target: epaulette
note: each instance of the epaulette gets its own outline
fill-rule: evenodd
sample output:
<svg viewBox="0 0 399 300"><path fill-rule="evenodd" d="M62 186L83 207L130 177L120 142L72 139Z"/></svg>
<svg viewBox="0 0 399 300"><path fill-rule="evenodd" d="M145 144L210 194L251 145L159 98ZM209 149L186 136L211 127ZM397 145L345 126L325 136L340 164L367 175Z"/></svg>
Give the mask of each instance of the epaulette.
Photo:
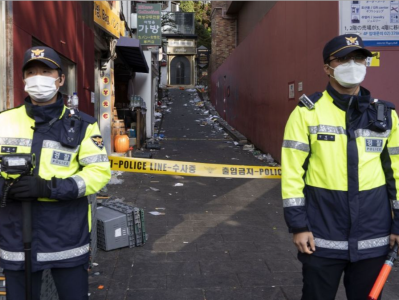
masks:
<svg viewBox="0 0 399 300"><path fill-rule="evenodd" d="M374 99L372 103L372 104L383 103L387 108L391 109L395 109L395 105L392 103L388 101L378 99Z"/></svg>
<svg viewBox="0 0 399 300"><path fill-rule="evenodd" d="M93 124L97 122L97 119L87 114L80 111L79 110L78 115L82 121L87 122L85 123ZM69 109L66 113L69 115Z"/></svg>
<svg viewBox="0 0 399 300"><path fill-rule="evenodd" d="M321 92L317 92L313 94L309 96L308 96L304 94L300 97L299 96L299 101L298 106L302 107L306 107L310 110L314 109L314 106L317 101L321 98L323 94Z"/></svg>
<svg viewBox="0 0 399 300"><path fill-rule="evenodd" d="M97 119L87 114L80 112L81 119L85 122L90 123L88 124L93 124L97 122Z"/></svg>

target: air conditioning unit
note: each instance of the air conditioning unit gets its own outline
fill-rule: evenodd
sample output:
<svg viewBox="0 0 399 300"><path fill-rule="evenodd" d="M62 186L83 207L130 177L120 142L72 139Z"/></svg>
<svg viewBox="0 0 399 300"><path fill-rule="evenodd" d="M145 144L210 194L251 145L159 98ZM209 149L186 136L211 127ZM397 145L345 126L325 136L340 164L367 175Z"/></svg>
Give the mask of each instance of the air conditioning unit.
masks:
<svg viewBox="0 0 399 300"><path fill-rule="evenodd" d="M129 24L131 29L137 29L137 13L131 13L130 20L130 24Z"/></svg>

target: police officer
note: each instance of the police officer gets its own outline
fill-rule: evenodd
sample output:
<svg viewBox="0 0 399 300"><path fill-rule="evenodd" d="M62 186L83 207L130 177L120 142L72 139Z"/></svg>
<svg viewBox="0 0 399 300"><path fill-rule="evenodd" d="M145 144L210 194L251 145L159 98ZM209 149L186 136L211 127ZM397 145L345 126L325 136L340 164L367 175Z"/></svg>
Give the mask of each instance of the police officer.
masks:
<svg viewBox="0 0 399 300"><path fill-rule="evenodd" d="M323 51L324 72L330 78L325 92L316 93L301 101L291 114L286 125L282 150L282 194L285 219L298 251L298 257L303 265L303 299L327 300L335 298L342 274L348 300L365 300L374 284L390 247L399 242L399 144L398 117L393 104L372 97L369 91L360 85L366 76L366 57L372 57L372 53L365 48L361 38L354 34L346 34L335 37L326 44Z"/></svg>
<svg viewBox="0 0 399 300"><path fill-rule="evenodd" d="M110 180L110 168L106 152L96 120L83 112L71 111L65 106L59 89L65 82L65 76L62 72L61 60L57 53L51 48L39 46L28 49L25 54L23 64L23 79L26 91L29 95L21 106L0 113L0 143L1 155L24 153L35 153L36 163L32 176L22 176L9 188L7 206L0 209L0 265L5 271L7 300L20 300L25 298L24 269L24 250L21 230L23 221L21 210L21 201L32 201L32 273L33 299L40 299L41 276L44 269L51 270L60 299L88 299L88 281L89 241L91 226L91 207L87 197L101 189ZM2 188L8 175L2 172L1 184Z"/></svg>

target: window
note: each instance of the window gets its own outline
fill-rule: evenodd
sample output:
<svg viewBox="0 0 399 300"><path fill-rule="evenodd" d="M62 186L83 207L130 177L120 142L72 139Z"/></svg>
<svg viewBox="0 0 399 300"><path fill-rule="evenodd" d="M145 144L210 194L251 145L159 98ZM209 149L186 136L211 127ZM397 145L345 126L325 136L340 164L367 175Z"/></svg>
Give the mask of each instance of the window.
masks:
<svg viewBox="0 0 399 300"><path fill-rule="evenodd" d="M60 56L63 68L63 72L65 75L66 79L64 85L58 90L65 96L69 95L73 95L73 93L77 91L76 76L76 64L59 53L57 54ZM33 37L32 44L33 47L38 46L47 46L45 44L34 38Z"/></svg>
<svg viewBox="0 0 399 300"><path fill-rule="evenodd" d="M177 11L177 4L173 2L171 2L170 5L170 11L173 12Z"/></svg>

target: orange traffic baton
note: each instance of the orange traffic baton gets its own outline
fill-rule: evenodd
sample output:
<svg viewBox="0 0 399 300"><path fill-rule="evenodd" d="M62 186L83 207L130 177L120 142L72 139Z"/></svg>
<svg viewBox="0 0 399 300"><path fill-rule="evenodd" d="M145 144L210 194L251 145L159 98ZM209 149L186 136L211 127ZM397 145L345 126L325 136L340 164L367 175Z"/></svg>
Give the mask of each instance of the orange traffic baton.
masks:
<svg viewBox="0 0 399 300"><path fill-rule="evenodd" d="M395 244L393 248L389 253L385 262L369 295L368 300L377 300L388 277L396 259L398 254L397 255L398 249L398 244Z"/></svg>

